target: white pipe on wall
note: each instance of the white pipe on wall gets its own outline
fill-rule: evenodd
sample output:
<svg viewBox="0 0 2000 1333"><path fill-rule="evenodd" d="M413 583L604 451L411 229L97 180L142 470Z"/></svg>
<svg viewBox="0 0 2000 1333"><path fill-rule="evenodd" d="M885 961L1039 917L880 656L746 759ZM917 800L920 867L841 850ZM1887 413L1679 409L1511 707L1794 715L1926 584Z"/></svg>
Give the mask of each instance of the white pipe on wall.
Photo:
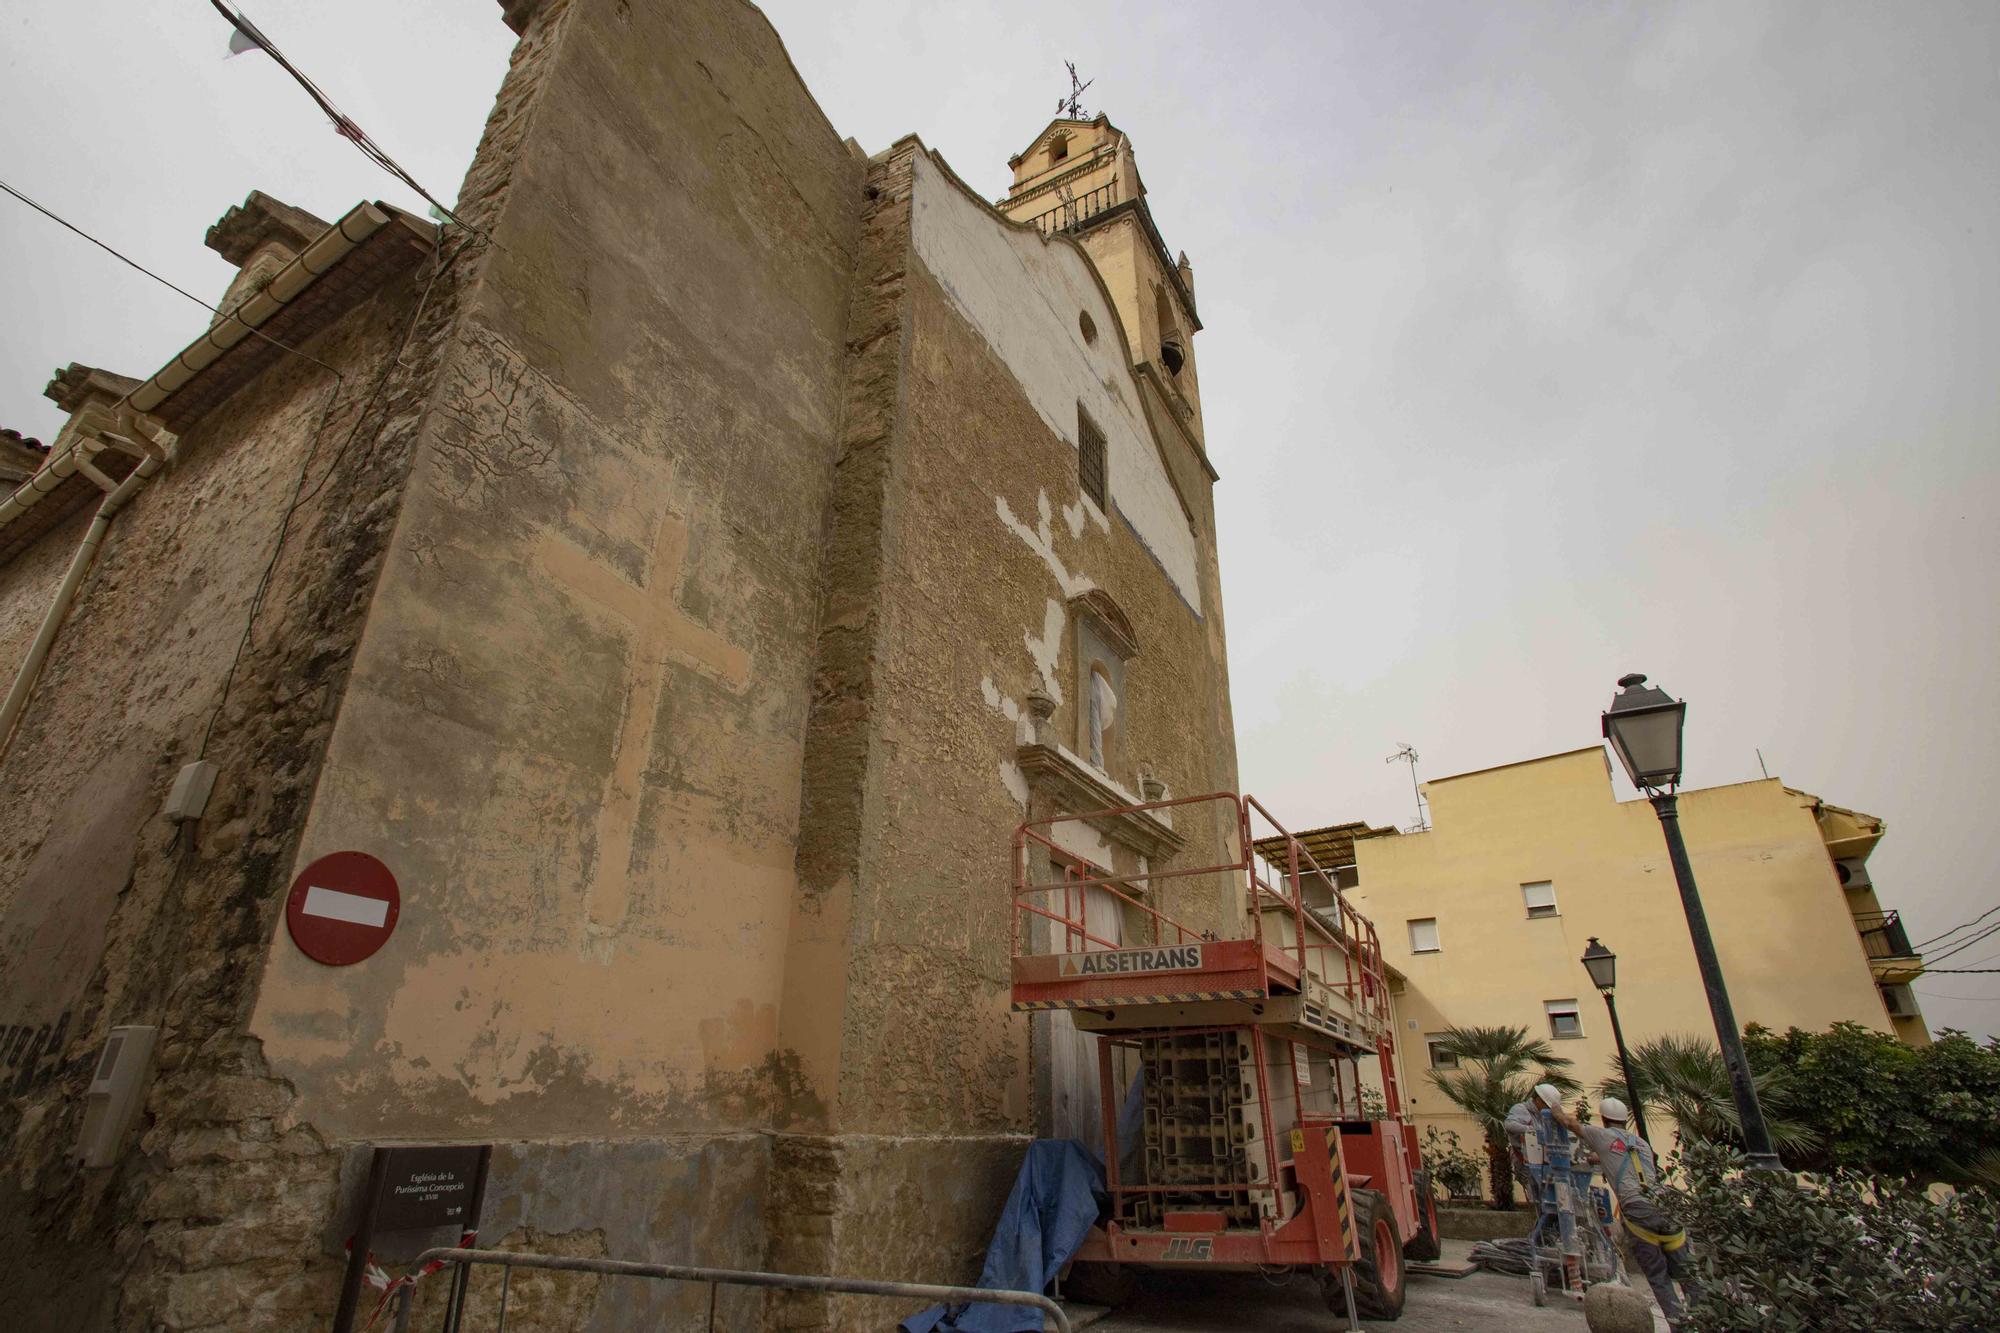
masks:
<svg viewBox="0 0 2000 1333"><path fill-rule="evenodd" d="M155 445L147 443L144 456L129 476L109 491L99 507L62 580L0 710L0 754L11 744L14 730L39 677L59 629L72 604L77 591L109 529L112 519L163 465L164 453ZM83 451L91 457L107 446L104 440L91 439Z"/></svg>

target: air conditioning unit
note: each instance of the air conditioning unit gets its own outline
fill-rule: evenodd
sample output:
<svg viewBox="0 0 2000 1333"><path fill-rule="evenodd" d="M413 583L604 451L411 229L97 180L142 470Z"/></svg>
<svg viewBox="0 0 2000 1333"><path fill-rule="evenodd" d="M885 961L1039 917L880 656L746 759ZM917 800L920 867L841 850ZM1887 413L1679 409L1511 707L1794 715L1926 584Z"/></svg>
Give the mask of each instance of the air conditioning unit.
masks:
<svg viewBox="0 0 2000 1333"><path fill-rule="evenodd" d="M1848 858L1835 860L1835 869L1843 887L1852 890L1860 890L1872 888L1872 880L1868 872L1865 862L1859 859Z"/></svg>
<svg viewBox="0 0 2000 1333"><path fill-rule="evenodd" d="M1909 986L1902 984L1893 984L1880 987L1887 1012L1893 1018L1913 1018L1919 1016L1919 1009Z"/></svg>

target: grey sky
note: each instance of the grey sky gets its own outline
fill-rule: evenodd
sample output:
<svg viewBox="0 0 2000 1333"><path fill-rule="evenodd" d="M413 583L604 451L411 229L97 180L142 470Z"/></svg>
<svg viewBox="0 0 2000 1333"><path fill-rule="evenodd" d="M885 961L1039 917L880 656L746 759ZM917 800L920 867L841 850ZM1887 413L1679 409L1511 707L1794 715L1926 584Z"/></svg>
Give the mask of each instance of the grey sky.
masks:
<svg viewBox="0 0 2000 1333"><path fill-rule="evenodd" d="M1066 57L1099 82L1084 97L1132 134L1165 238L1192 257L1205 329L1197 344L1217 490L1243 783L1299 827L1350 818L1409 823L1407 772L1382 760L1407 739L1432 777L1589 744L1617 674L1638 668L1690 702L1690 782L1709 786L1758 776L1756 747L1786 782L1889 820L1875 878L1921 939L2000 903L2000 823L1989 811L2000 719L1990 665L2000 656L2000 463L2000 243L2000 8L1989 4L1658 5L873 3L776 0L765 6L833 123L872 151L911 129L989 195L1054 108ZM0 18L9 119L0 176L205 297L220 293L231 271L199 242L205 226L254 186L332 218L363 196L422 206L360 158L261 56L221 61L227 30L203 0L27 1ZM253 16L434 193L454 193L512 46L492 0L244 0ZM0 197L0 422L48 438L59 418L39 394L51 368L71 360L148 374L203 327L201 311ZM2000 1030L1999 974L1920 980L1931 1024ZM2000 935L1947 964L2000 967Z"/></svg>

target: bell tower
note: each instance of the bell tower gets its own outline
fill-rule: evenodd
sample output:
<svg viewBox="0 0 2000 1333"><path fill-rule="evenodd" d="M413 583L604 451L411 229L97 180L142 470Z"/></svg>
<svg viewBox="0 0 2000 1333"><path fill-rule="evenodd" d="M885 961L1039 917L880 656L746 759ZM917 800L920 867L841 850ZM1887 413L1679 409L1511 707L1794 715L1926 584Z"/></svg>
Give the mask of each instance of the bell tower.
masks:
<svg viewBox="0 0 2000 1333"><path fill-rule="evenodd" d="M1014 182L997 208L1010 219L1037 227L1046 236L1069 235L1083 246L1110 290L1137 369L1158 388L1162 402L1205 450L1192 336L1202 327L1196 310L1192 268L1184 252L1173 258L1152 216L1130 139L1101 113L1091 120L1062 115L1048 124L1024 151L1010 159Z"/></svg>

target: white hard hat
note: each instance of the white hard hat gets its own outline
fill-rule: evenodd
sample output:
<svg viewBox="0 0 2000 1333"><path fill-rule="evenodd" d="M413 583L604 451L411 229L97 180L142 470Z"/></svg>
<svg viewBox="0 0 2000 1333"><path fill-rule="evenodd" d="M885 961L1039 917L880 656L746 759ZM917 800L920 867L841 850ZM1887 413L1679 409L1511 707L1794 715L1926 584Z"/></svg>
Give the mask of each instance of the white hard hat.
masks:
<svg viewBox="0 0 2000 1333"><path fill-rule="evenodd" d="M1547 1083L1537 1084L1535 1091L1536 1095L1546 1106L1553 1107L1560 1105L1561 1101L1561 1093L1554 1085Z"/></svg>
<svg viewBox="0 0 2000 1333"><path fill-rule="evenodd" d="M1630 1113L1626 1103L1615 1097L1605 1097L1600 1101L1599 1108L1601 1117L1608 1122L1614 1120L1622 1122L1629 1121Z"/></svg>

